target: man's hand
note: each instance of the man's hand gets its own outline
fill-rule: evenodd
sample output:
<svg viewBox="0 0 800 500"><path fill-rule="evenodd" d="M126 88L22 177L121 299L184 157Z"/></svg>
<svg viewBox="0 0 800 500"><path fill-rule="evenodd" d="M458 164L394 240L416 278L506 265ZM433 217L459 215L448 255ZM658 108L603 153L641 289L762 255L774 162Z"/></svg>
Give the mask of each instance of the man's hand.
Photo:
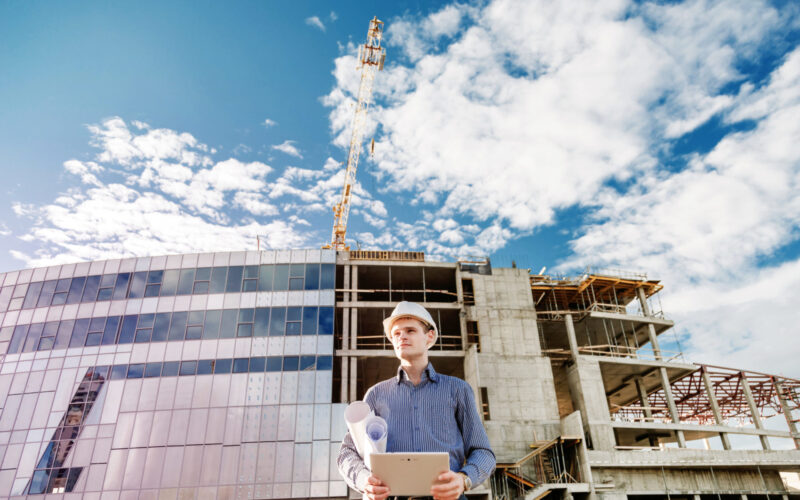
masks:
<svg viewBox="0 0 800 500"><path fill-rule="evenodd" d="M464 480L460 475L452 471L448 471L437 476L438 483L431 487L431 494L435 500L457 500L464 491Z"/></svg>
<svg viewBox="0 0 800 500"><path fill-rule="evenodd" d="M367 481L363 488L366 496L371 500L384 500L389 496L390 492L389 488L378 478L371 474L367 479Z"/></svg>

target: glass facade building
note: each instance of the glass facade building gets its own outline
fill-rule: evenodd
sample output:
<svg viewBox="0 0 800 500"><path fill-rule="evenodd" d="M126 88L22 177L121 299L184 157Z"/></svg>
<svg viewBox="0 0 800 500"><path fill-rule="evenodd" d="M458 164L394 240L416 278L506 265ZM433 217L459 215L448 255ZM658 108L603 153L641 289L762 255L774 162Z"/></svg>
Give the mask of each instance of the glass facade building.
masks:
<svg viewBox="0 0 800 500"><path fill-rule="evenodd" d="M343 404L332 404L336 252L321 249L259 252L226 252L108 260L24 270L0 274L0 497L62 493L66 498L129 499L345 497L348 490L336 471L335 457L344 434Z"/></svg>

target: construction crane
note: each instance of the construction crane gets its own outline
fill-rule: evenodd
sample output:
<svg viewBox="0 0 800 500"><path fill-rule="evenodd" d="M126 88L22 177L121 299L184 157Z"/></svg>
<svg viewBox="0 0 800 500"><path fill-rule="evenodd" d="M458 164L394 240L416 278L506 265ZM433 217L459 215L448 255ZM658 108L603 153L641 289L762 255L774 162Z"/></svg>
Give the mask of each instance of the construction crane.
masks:
<svg viewBox="0 0 800 500"><path fill-rule="evenodd" d="M324 245L323 249L350 250L345 241L351 198L351 192L354 185L362 143L363 130L372 93L372 88L376 73L383 69L385 58L385 50L381 46L383 27L383 22L374 17L370 22L366 42L359 49L359 67L362 71L356 107L352 125L352 133L343 189L340 200L333 208L334 220L331 243Z"/></svg>

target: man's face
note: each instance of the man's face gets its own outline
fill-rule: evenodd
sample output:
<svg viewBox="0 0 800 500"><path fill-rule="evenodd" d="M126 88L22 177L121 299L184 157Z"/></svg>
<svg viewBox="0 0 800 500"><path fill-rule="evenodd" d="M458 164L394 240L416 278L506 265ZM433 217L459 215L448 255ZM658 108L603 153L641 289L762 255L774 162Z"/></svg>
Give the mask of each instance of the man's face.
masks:
<svg viewBox="0 0 800 500"><path fill-rule="evenodd" d="M419 320L412 318L400 318L393 323L390 332L391 337L396 356L400 359L410 361L427 355L428 344L432 342L434 333L426 327Z"/></svg>

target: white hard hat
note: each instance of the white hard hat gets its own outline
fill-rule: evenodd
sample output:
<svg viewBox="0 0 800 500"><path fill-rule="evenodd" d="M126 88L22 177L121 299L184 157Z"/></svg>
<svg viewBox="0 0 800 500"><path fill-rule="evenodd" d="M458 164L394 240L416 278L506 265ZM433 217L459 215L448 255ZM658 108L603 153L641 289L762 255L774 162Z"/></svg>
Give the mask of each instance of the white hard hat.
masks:
<svg viewBox="0 0 800 500"><path fill-rule="evenodd" d="M402 301L395 307L390 316L383 320L385 334L391 341L391 328L395 320L402 318L412 318L417 319L424 323L435 332L432 344L435 343L438 337L438 329L430 313L422 306L416 303L406 301Z"/></svg>

